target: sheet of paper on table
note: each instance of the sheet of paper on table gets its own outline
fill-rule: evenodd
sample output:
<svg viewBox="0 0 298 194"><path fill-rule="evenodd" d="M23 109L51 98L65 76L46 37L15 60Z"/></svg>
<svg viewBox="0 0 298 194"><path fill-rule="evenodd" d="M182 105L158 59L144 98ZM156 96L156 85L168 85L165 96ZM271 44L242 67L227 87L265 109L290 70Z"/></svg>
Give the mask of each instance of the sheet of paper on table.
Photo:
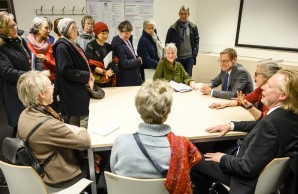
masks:
<svg viewBox="0 0 298 194"><path fill-rule="evenodd" d="M90 132L100 135L105 136L111 133L121 127L119 126L121 125L114 123L110 123L106 124L98 128L94 129L90 129L89 128Z"/></svg>

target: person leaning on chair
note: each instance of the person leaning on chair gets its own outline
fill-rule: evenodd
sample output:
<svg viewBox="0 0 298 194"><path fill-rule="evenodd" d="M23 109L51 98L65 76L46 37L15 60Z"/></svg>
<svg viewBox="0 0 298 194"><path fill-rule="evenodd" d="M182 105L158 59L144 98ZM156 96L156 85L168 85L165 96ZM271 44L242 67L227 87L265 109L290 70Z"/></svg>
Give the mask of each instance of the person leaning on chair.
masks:
<svg viewBox="0 0 298 194"><path fill-rule="evenodd" d="M154 81L149 79L145 81L137 93L135 100L136 108L144 122L139 124L138 131L136 132L152 160L162 168L167 171L165 186L169 192L177 194L182 193L192 193L189 171L193 165L200 161L201 155L197 149L187 138L174 135L169 125L164 124L170 114L173 98L173 90L167 82L162 80L158 80ZM132 134L124 134L119 136L118 136L113 145L110 159L111 171L116 174L134 178L141 178L148 179L165 177L150 161L142 152Z"/></svg>
<svg viewBox="0 0 298 194"><path fill-rule="evenodd" d="M48 159L48 161L44 166L46 174L42 177L45 183L53 187L66 187L75 183L88 174L88 166L80 167L75 150L83 150L89 148L91 143L89 135L86 129L74 126L65 125L59 114L54 111L49 105L53 102L53 94L54 86L48 78L49 72L45 71L40 72L36 71L31 71L24 74L19 78L17 86L18 94L20 99L26 108L21 114L19 120L19 138L24 139L35 126L42 121L46 120L46 122L38 128L34 134L30 137L29 146L36 158L41 163Z"/></svg>
<svg viewBox="0 0 298 194"><path fill-rule="evenodd" d="M291 152L298 151L298 75L298 71L280 70L268 80L268 81L262 88L262 103L269 108L267 116L258 121L253 121L233 122L223 125L213 126L205 130L211 133L220 131L220 136L224 135L231 130L247 131L248 133L244 139L236 156L228 155L220 152L214 153L206 153L203 160L192 168L192 181L195 183L198 193L208 193L208 188L215 179L230 187L230 194L253 194L260 172L272 159L284 156Z"/></svg>
<svg viewBox="0 0 298 194"><path fill-rule="evenodd" d="M236 97L236 92L241 91L245 94L251 93L253 90L253 82L251 77L249 73L242 65L237 63L237 53L235 49L231 48L225 48L220 54L220 58L218 61L221 67L221 71L218 76L211 80L209 84L203 84L201 88L201 93L207 95L211 94L212 97L214 97L226 99L230 99ZM222 90L213 89L219 85L222 84Z"/></svg>

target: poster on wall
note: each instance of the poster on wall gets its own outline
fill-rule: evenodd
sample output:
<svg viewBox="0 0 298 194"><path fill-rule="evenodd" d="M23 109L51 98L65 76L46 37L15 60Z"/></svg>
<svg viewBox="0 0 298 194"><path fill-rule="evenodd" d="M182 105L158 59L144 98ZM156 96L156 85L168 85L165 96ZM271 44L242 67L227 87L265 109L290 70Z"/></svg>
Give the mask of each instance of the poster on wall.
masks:
<svg viewBox="0 0 298 194"><path fill-rule="evenodd" d="M143 21L149 18L153 18L153 0L87 0L87 14L92 16L96 22L102 21L108 25L109 29L109 38L106 42L110 43L113 37L119 33L117 28L120 22L127 20L131 22L134 29L132 33L133 37L133 44L136 50L139 39L142 34L143 26Z"/></svg>
<svg viewBox="0 0 298 194"><path fill-rule="evenodd" d="M107 41L109 43L111 43L112 38L116 35L118 35L118 28L117 28L120 22L124 21L124 5L123 0L87 0L87 11L88 15L90 15L94 18L95 22L102 22L106 23L109 28L109 37Z"/></svg>
<svg viewBox="0 0 298 194"><path fill-rule="evenodd" d="M131 22L134 29L132 33L133 37L133 44L135 48L137 48L138 42L143 30L143 21L150 18L153 18L153 0L125 0L124 11L125 17L124 15L125 20L127 20Z"/></svg>

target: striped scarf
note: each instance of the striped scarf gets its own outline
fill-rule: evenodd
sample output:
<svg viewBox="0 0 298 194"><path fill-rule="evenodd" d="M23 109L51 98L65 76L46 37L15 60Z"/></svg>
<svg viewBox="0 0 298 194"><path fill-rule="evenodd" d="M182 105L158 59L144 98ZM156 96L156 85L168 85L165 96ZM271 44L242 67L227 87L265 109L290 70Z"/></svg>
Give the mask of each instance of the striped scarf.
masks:
<svg viewBox="0 0 298 194"><path fill-rule="evenodd" d="M164 185L170 194L192 194L192 188L190 179L189 172L192 167L193 166L200 161L202 157L200 153L194 145L185 137L179 136L175 136L171 131L167 137L170 143L171 150L171 154L168 173L167 174L166 180Z"/></svg>

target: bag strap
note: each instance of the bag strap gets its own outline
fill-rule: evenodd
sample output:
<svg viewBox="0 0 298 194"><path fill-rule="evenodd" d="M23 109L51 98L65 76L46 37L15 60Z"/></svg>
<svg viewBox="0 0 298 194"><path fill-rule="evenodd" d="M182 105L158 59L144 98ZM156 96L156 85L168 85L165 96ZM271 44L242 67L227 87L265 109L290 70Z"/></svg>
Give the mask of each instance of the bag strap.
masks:
<svg viewBox="0 0 298 194"><path fill-rule="evenodd" d="M136 133L133 134L133 135L139 147L143 153L150 161L155 167L163 176L164 177L168 176L167 175L168 170L161 167L159 164L152 160L144 146L140 139L138 134Z"/></svg>
<svg viewBox="0 0 298 194"><path fill-rule="evenodd" d="M42 121L35 126L29 133L26 137L24 141L26 145L28 145L28 141L29 139L36 130L47 121L50 119L46 119ZM51 160L56 153L55 151L54 153L53 153L46 159L45 160L41 165L44 166Z"/></svg>
<svg viewBox="0 0 298 194"><path fill-rule="evenodd" d="M50 119L46 119L42 121L35 126L29 133L26 137L24 141L26 143L26 145L29 139L36 130L47 121Z"/></svg>

